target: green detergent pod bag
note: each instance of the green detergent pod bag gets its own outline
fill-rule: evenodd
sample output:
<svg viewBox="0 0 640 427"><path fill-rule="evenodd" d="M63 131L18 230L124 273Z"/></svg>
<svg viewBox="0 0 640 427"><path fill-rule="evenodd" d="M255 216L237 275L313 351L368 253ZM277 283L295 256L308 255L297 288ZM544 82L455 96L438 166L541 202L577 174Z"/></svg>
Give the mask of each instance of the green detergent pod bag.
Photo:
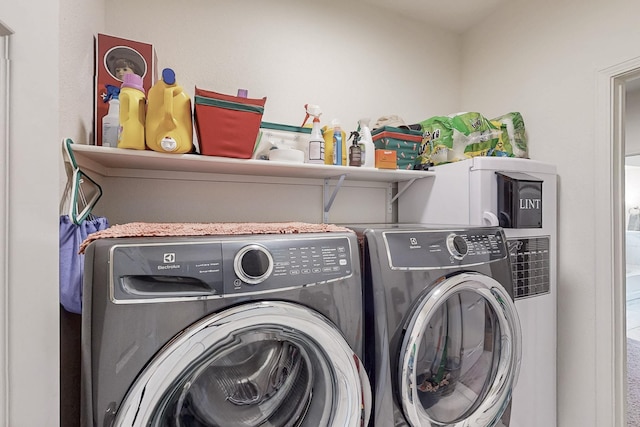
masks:
<svg viewBox="0 0 640 427"><path fill-rule="evenodd" d="M499 125L505 129L506 135L512 148L514 157L528 158L528 142L523 117L519 112L511 112L491 120L492 124Z"/></svg>
<svg viewBox="0 0 640 427"><path fill-rule="evenodd" d="M510 142L503 134L502 126L496 126L478 112L467 112L456 114L451 116L451 123L453 130L453 146L452 161L456 161L471 157L482 156L491 156L514 157Z"/></svg>
<svg viewBox="0 0 640 427"><path fill-rule="evenodd" d="M423 134L421 151L418 164L431 164L436 165L448 162L449 153L453 147L452 134L452 130L449 117L443 116L435 116L420 122Z"/></svg>

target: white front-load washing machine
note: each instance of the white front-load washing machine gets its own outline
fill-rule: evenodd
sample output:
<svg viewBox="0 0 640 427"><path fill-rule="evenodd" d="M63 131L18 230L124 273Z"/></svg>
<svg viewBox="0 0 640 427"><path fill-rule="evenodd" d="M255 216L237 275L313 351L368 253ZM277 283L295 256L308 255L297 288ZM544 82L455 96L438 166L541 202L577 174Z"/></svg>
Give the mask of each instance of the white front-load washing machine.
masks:
<svg viewBox="0 0 640 427"><path fill-rule="evenodd" d="M365 364L373 389L372 426L389 427L397 426L428 427L444 426L467 427L509 426L511 394L518 377L521 341L519 319L514 305L510 262L504 234L500 227L472 228L431 228L419 225L388 224L378 225L349 226L359 234L363 258L363 275L365 287Z"/></svg>
<svg viewBox="0 0 640 427"><path fill-rule="evenodd" d="M133 426L191 427L304 426L360 427L368 421L371 402L370 385L361 362L363 345L363 304L358 247L354 232L192 237L153 237L98 239L86 249L82 325L83 403L83 425L87 427Z"/></svg>

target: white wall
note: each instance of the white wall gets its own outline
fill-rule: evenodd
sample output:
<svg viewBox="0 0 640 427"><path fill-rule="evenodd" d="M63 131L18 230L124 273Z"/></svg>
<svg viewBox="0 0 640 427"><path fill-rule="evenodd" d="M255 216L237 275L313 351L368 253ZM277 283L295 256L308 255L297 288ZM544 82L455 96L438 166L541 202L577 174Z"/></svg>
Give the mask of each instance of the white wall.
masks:
<svg viewBox="0 0 640 427"><path fill-rule="evenodd" d="M348 129L354 129L359 118L368 117L372 119L388 114L398 114L408 122L417 122L440 112L457 108L459 103L459 38L451 34L428 29L422 24L350 2L303 2L291 0L252 1L206 0L135 2L124 0L111 0L107 9L106 30L111 34L153 43L158 54L159 68L170 67L175 69L178 81L191 96L195 86L234 95L238 87L248 89L250 98L267 96L264 119L271 122L299 125L304 118L304 103L320 104L324 112L321 118L324 125L336 116Z"/></svg>
<svg viewBox="0 0 640 427"><path fill-rule="evenodd" d="M60 63L59 86L60 93L59 108L60 137L71 137L75 143L91 143L93 139L93 104L94 78L93 74L95 58L94 53L94 34L103 31L104 26L105 0L60 0L60 27L59 31L60 45Z"/></svg>
<svg viewBox="0 0 640 427"><path fill-rule="evenodd" d="M30 2L0 1L0 19L16 32L11 37L11 73L12 79L10 153L6 163L9 168L9 227L6 231L9 240L8 283L9 327L8 332L8 377L4 385L8 395L0 397L8 400L7 415L0 422L12 427L23 427L53 425L58 417L58 288L57 284L58 240L58 162L60 147L58 140L58 84L59 72L58 49L59 30L58 23L58 1L43 1L36 7Z"/></svg>
<svg viewBox="0 0 640 427"><path fill-rule="evenodd" d="M462 108L466 110L479 110L491 116L514 110L523 113L529 136L531 157L538 160L555 163L559 173L558 366L559 426L596 426L597 415L611 410L609 402L596 400L597 390L604 379L596 377L596 328L609 327L595 323L598 302L595 298L597 286L611 286L594 281L598 255L610 248L595 248L595 235L599 226L595 221L595 168L599 167L600 153L610 149L595 139L596 120L606 120L596 116L596 92L598 71L640 55L640 47L636 42L640 34L636 19L640 11L640 2L605 1L575 2L563 0L551 2L509 2L490 19L465 34L463 51Z"/></svg>

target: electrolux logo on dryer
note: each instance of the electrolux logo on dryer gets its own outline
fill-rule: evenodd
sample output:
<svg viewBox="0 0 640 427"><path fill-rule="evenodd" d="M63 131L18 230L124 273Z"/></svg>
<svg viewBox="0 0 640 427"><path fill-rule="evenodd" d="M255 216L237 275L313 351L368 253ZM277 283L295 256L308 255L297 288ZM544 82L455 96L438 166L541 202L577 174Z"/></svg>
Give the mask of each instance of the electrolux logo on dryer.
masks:
<svg viewBox="0 0 640 427"><path fill-rule="evenodd" d="M178 264L175 264L176 260L176 256L175 253L164 253L163 258L163 263L167 265L158 265L157 268L159 270L180 269L182 265Z"/></svg>

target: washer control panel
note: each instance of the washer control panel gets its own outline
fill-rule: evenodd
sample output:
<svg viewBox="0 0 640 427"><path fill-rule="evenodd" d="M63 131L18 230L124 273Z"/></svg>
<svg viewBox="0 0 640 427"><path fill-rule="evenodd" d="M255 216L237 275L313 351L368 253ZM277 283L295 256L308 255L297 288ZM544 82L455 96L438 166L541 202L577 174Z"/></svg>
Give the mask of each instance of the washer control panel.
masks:
<svg viewBox="0 0 640 427"><path fill-rule="evenodd" d="M464 258L468 254L469 248L467 242L463 236L454 233L450 233L447 237L446 245L449 252L453 257L460 260Z"/></svg>
<svg viewBox="0 0 640 427"><path fill-rule="evenodd" d="M347 236L342 235L325 237L283 238L258 236L254 238L198 239L176 242L114 245L111 249L110 256L111 292L113 300L120 300L196 297L207 298L232 294L253 293L288 288L303 287L353 276L352 242Z"/></svg>
<svg viewBox="0 0 640 427"><path fill-rule="evenodd" d="M224 271L225 293L239 293L248 291L267 290L307 285L345 278L352 275L351 243L347 237L331 237L327 238L296 240L289 239L284 240L253 243L249 244L231 241L223 243L223 262L226 267Z"/></svg>
<svg viewBox="0 0 640 427"><path fill-rule="evenodd" d="M449 267L460 267L480 264L507 258L508 254L504 232L499 228L482 228L477 229L439 230L418 229L412 230L391 230L383 233L389 264L392 269L439 269Z"/></svg>

